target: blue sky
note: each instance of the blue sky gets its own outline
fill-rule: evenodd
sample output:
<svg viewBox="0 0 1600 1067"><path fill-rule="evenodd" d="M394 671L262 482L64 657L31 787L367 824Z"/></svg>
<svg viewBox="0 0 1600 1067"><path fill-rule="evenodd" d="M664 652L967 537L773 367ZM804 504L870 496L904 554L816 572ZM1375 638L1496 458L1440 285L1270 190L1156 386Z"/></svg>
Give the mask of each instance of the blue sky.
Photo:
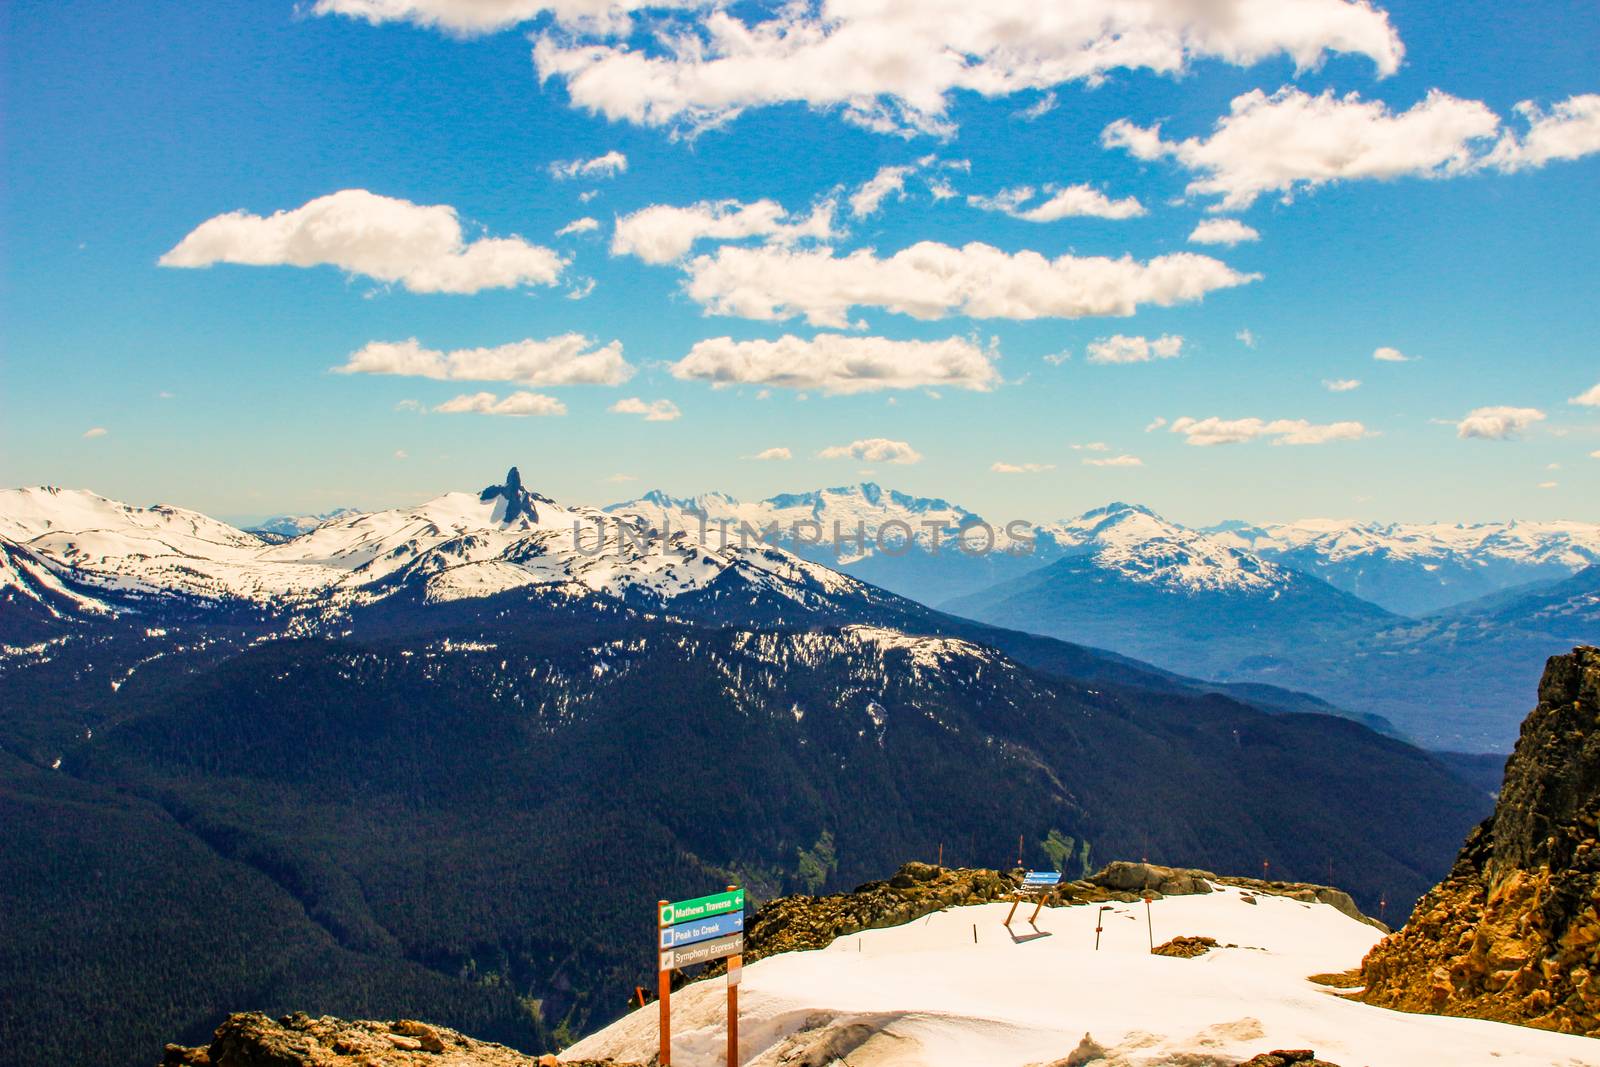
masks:
<svg viewBox="0 0 1600 1067"><path fill-rule="evenodd" d="M229 518L395 504L485 483L511 462L551 496L599 504L657 488L754 496L869 479L1002 515L1059 517L1117 498L1144 502L1183 522L1332 515L1401 520L1600 518L1600 393L1600 319L1599 18L1591 5L1248 5L1229 26L1143 26L1157 55L1167 29L1191 43L1176 70L1112 64L1081 78L1083 47L1038 26L1032 67L1003 47L964 60L991 81L989 95L940 82L932 46L950 32L930 5L919 26L868 25L842 75L861 87L841 104L803 51L780 49L732 72L669 54L653 31L702 35L719 19L848 36L864 0L830 7L833 21L751 5L623 15L589 0L336 0L260 4L14 3L5 8L3 364L0 368L0 483L76 485L140 503L170 501ZM374 341L445 353L575 334L620 347L629 378L584 384L557 357L533 380L332 372ZM706 238L659 264L613 248L619 221L656 205L728 216L768 199L796 226L832 200L821 236ZM383 227L437 204L455 210L464 241L517 238L512 283L468 265L438 292L429 255ZM340 202L344 229L283 254L258 217L195 237L173 267L158 262L209 219L240 210L261 218L352 189L375 196ZM1137 217L1016 218L968 200L1046 184L1140 205ZM940 287L893 257L922 241L965 276L917 317L902 306ZM565 413L521 417L435 410L483 393ZM912 167L873 212L853 213L850 199L884 167ZM1235 218L1260 236L1233 246L1190 242L1198 223ZM551 164L624 155L620 173L558 180ZM663 239L694 225L692 215L656 213L629 231ZM534 41L586 68L535 70ZM1172 351L1174 357L1098 363L1093 355ZM634 398L676 418L611 412ZM1153 149L1105 133L1122 119ZM776 358L740 343L788 337ZM388 263L389 281L337 263ZM592 232L556 235L579 217L597 220ZM309 256L329 265L241 265ZM746 379L714 389L705 369ZM729 340L687 365L697 342ZM504 28L461 23L488 11ZM1096 313L1131 299L1133 315ZM782 447L789 460L749 458Z"/></svg>

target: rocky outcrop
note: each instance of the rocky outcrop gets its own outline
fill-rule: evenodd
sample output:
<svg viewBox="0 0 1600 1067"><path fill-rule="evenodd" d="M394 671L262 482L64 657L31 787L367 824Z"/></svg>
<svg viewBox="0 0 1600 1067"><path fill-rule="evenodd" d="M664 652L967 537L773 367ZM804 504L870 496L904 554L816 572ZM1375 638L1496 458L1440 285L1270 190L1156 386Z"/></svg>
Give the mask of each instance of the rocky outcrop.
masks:
<svg viewBox="0 0 1600 1067"><path fill-rule="evenodd" d="M1517 1022L1550 1030L1600 1036L1600 775L1600 648L1583 647L1549 660L1538 691L1539 704L1524 722L1494 814L1470 834L1450 875L1420 900L1405 928L1375 946L1363 962L1364 1001L1401 1009Z"/></svg>
<svg viewBox="0 0 1600 1067"><path fill-rule="evenodd" d="M555 1067L558 1061L553 1055L533 1057L501 1045L475 1040L451 1030L412 1020L390 1022L347 1021L327 1016L315 1018L300 1012L275 1020L261 1013L234 1013L217 1028L211 1045L193 1048L168 1045L160 1067ZM611 1061L565 1061L562 1067L631 1067Z"/></svg>
<svg viewBox="0 0 1600 1067"><path fill-rule="evenodd" d="M952 869L912 861L887 880L867 883L850 892L817 897L800 895L775 899L762 906L746 925L744 959L748 963L774 953L824 948L835 939L865 930L897 926L950 907L1007 899L1021 886L1023 870ZM1388 929L1360 913L1347 893L1327 886L1222 876L1206 871L1116 860L1086 879L1062 883L1046 896L1052 905L1136 901L1146 894L1152 897L1212 893L1211 883L1241 886L1259 893L1286 896L1302 901L1327 903L1355 919Z"/></svg>

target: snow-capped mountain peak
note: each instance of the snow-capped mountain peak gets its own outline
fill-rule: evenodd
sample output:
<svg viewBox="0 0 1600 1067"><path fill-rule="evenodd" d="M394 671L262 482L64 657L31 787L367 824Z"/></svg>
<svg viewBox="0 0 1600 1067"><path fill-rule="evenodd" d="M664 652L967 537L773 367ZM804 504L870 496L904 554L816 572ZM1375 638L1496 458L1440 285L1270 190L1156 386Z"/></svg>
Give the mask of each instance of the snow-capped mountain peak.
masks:
<svg viewBox="0 0 1600 1067"><path fill-rule="evenodd" d="M1131 579L1182 592L1217 591L1268 593L1293 583L1294 573L1212 536L1172 523L1146 507L1116 502L1040 528L1040 533L1051 538L1068 556L1090 556L1096 565Z"/></svg>

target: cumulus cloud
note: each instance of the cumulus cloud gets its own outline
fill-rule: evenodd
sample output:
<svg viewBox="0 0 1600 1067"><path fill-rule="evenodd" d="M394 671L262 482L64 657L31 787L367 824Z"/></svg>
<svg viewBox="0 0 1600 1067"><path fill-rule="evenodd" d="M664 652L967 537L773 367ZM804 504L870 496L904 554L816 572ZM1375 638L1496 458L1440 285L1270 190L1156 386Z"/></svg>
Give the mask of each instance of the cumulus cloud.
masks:
<svg viewBox="0 0 1600 1067"><path fill-rule="evenodd" d="M1596 385L1574 397L1569 398L1568 404L1586 406L1600 406L1600 382Z"/></svg>
<svg viewBox="0 0 1600 1067"><path fill-rule="evenodd" d="M1236 339L1249 348L1254 349L1257 345L1257 339L1251 330L1247 329L1241 329L1235 334Z"/></svg>
<svg viewBox="0 0 1600 1067"><path fill-rule="evenodd" d="M1147 161L1168 157L1195 176L1186 188L1190 195L1219 197L1212 210L1247 209L1261 194L1278 193L1287 201L1296 192L1335 182L1365 179L1442 178L1488 169L1511 171L1600 152L1600 95L1575 96L1559 103L1547 114L1525 101L1515 109L1531 124L1525 137L1505 129L1496 113L1483 102L1456 98L1436 89L1405 112L1394 112L1381 100L1362 100L1356 92L1337 97L1330 89L1315 97L1291 86L1269 95L1259 89L1237 96L1209 135L1170 142L1162 138L1159 124L1142 128L1123 118L1103 130L1102 141Z"/></svg>
<svg viewBox="0 0 1600 1067"><path fill-rule="evenodd" d="M1394 347L1378 347L1373 353L1373 359L1382 362L1406 362L1411 361L1412 357L1407 356Z"/></svg>
<svg viewBox="0 0 1600 1067"><path fill-rule="evenodd" d="M468 348L447 352L423 347L415 337L401 342L371 342L349 355L345 363L333 369L335 373L412 376L441 380L504 381L536 386L555 386L580 384L619 385L632 377L636 369L623 358L621 342L614 341L596 348L596 341L575 332L541 340L527 339L493 347Z"/></svg>
<svg viewBox="0 0 1600 1067"><path fill-rule="evenodd" d="M611 119L694 131L729 121L744 109L795 102L838 111L846 121L874 131L901 135L953 133L945 111L952 91L969 90L991 98L1078 81L1096 84L1112 69L1183 72L1193 60L1213 58L1242 66L1286 54L1301 68L1314 67L1329 52L1366 55L1384 75L1397 69L1404 50L1385 13L1361 0L1220 0L1214 3L1131 4L1110 0L1041 5L1028 0L925 0L917 4L837 1L769 6L746 20L720 4L661 27L646 41L608 26L597 32L541 31L535 38L534 61L541 80L562 79L573 104Z"/></svg>
<svg viewBox="0 0 1600 1067"><path fill-rule="evenodd" d="M421 293L472 293L483 289L556 284L566 263L558 253L515 237L466 240L455 209L447 205L421 205L350 188L315 199L298 208L263 217L238 210L206 220L158 260L163 267L198 268L223 263L263 266L286 265L305 267L329 265Z"/></svg>
<svg viewBox="0 0 1600 1067"><path fill-rule="evenodd" d="M96 426L85 431L81 436L85 439L95 439L107 436L109 432L105 427Z"/></svg>
<svg viewBox="0 0 1600 1067"><path fill-rule="evenodd" d="M1019 464L1012 464L997 460L990 468L992 472L1000 474L1022 474L1047 472L1056 468L1054 464L1027 463Z"/></svg>
<svg viewBox="0 0 1600 1067"><path fill-rule="evenodd" d="M443 413L467 413L497 416L521 417L536 416L560 416L566 414L566 407L560 400L545 395L520 391L501 398L490 392L460 395L436 406L433 411Z"/></svg>
<svg viewBox="0 0 1600 1067"><path fill-rule="evenodd" d="M1167 426L1167 420L1163 417L1157 416L1148 423L1144 428L1144 432L1149 433Z"/></svg>
<svg viewBox="0 0 1600 1067"><path fill-rule="evenodd" d="M1053 260L1033 251L1010 253L977 241L959 248L925 240L884 259L868 248L837 257L829 247L807 250L725 247L687 262L686 293L710 313L773 321L803 315L815 326L848 327L851 307L876 307L922 319L937 319L953 313L979 318L1031 319L1049 317L1128 316L1143 304L1165 306L1198 300L1210 291L1246 284L1261 276L1237 272L1216 259L1188 252L1163 255L1142 263L1127 255L1119 259L1063 255Z"/></svg>
<svg viewBox="0 0 1600 1067"><path fill-rule="evenodd" d="M1058 105L1057 94L1053 91L1049 91L1033 104L1014 113L1014 117L1026 122L1033 122L1054 110Z"/></svg>
<svg viewBox="0 0 1600 1067"><path fill-rule="evenodd" d="M1555 104L1547 114L1533 101L1519 102L1513 109L1529 123L1528 133L1519 136L1513 132L1505 133L1485 161L1487 165L1508 171L1542 166L1549 162L1570 160L1600 152L1600 94L1580 94Z"/></svg>
<svg viewBox="0 0 1600 1067"><path fill-rule="evenodd" d="M786 335L774 341L762 340L734 341L730 336L703 340L694 345L688 355L670 367L676 378L707 381L717 386L755 384L800 389L817 389L830 394L849 394L891 389L946 387L988 392L1001 381L994 364L997 353L958 336L938 341L903 341L884 338L821 334L809 339Z"/></svg>
<svg viewBox="0 0 1600 1067"><path fill-rule="evenodd" d="M1107 457L1097 457L1085 458L1082 462L1085 466L1122 468L1143 466L1142 460L1134 455L1122 454L1117 456Z"/></svg>
<svg viewBox="0 0 1600 1067"><path fill-rule="evenodd" d="M1187 445L1204 447L1247 442L1265 438L1275 445L1310 445L1358 439L1371 435L1361 422L1345 421L1328 424L1313 424L1303 419L1285 419L1265 420L1258 418L1224 419L1212 416L1204 419L1181 417L1170 422L1169 431L1183 435Z"/></svg>
<svg viewBox="0 0 1600 1067"><path fill-rule="evenodd" d="M628 11L646 7L688 6L669 0L317 0L311 10L317 15L340 15L361 19L373 24L404 21L462 36L471 36L500 31L550 12L563 23L612 25Z"/></svg>
<svg viewBox="0 0 1600 1067"><path fill-rule="evenodd" d="M862 218L875 214L888 196L893 195L898 199L903 199L906 177L918 169L912 165L882 166L873 178L859 186L851 195L848 202L852 216Z"/></svg>
<svg viewBox="0 0 1600 1067"><path fill-rule="evenodd" d="M895 464L914 464L924 458L906 442L882 438L858 439L848 444L825 448L818 453L820 458L831 459L851 458L866 462L885 462Z"/></svg>
<svg viewBox="0 0 1600 1067"><path fill-rule="evenodd" d="M556 231L556 236L564 236L592 232L601 228L598 220L592 217L582 217L574 220Z"/></svg>
<svg viewBox="0 0 1600 1067"><path fill-rule="evenodd" d="M618 219L611 247L612 255L631 254L651 264L671 263L688 254L695 242L708 239L728 241L757 236L781 245L805 238L823 240L833 236L834 202L820 202L807 217L792 217L775 201L765 199L747 204L732 200L702 202L687 206L652 205Z"/></svg>
<svg viewBox="0 0 1600 1067"><path fill-rule="evenodd" d="M1474 409L1456 424L1458 437L1463 439L1474 438L1493 440L1517 439L1522 432L1536 423L1546 419L1546 414L1539 409L1507 406L1491 406Z"/></svg>
<svg viewBox="0 0 1600 1067"><path fill-rule="evenodd" d="M557 180L568 180L581 179L590 180L613 177L626 171L628 167L627 157L619 151L613 150L596 157L553 162L549 167L550 174Z"/></svg>
<svg viewBox="0 0 1600 1067"><path fill-rule="evenodd" d="M1180 356L1184 338L1177 335L1165 335L1153 340L1140 336L1126 336L1118 334L1091 342L1087 347L1087 362L1102 364L1118 364L1146 362L1156 359L1168 359Z"/></svg>
<svg viewBox="0 0 1600 1067"><path fill-rule="evenodd" d="M1260 236L1258 231L1237 219L1231 218L1210 218L1198 223L1187 239L1191 243L1213 245L1222 245L1231 247L1240 243L1258 241Z"/></svg>
<svg viewBox="0 0 1600 1067"><path fill-rule="evenodd" d="M1046 199L1026 207L1037 195L1034 187L1025 185L1007 188L990 197L972 195L967 198L969 204L982 210L1000 212L1017 219L1039 223L1051 222L1070 217L1096 217L1110 219L1125 219L1145 215L1145 209L1135 196L1114 200L1087 184L1060 186L1047 184L1042 189Z"/></svg>
<svg viewBox="0 0 1600 1067"><path fill-rule="evenodd" d="M1359 388L1362 383L1357 379L1323 379L1322 386L1330 392L1348 392Z"/></svg>
<svg viewBox="0 0 1600 1067"><path fill-rule="evenodd" d="M637 397L620 399L608 409L612 413L636 415L642 416L647 422L672 421L681 417L681 412L671 400L659 399L648 403Z"/></svg>
<svg viewBox="0 0 1600 1067"><path fill-rule="evenodd" d="M748 458L760 461L786 461L792 459L792 453L789 448L780 446L766 449Z"/></svg>

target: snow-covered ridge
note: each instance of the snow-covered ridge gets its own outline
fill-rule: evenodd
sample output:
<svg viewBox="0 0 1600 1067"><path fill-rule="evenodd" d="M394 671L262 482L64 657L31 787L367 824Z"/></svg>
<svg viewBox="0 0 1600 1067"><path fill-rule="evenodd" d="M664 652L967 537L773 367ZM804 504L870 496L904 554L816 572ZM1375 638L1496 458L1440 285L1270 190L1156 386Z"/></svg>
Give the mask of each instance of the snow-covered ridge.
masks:
<svg viewBox="0 0 1600 1067"><path fill-rule="evenodd" d="M46 488L0 492L0 534L79 583L122 595L176 595L199 601L236 601L325 612L379 600L403 588L421 588L427 603L495 595L516 588L541 587L573 594L643 595L663 603L721 580L738 581L802 603L834 593L862 588L859 582L767 544L702 546L682 532L652 539L642 525L589 507L567 507L523 487L514 467L503 484L475 493L451 492L412 507L333 516L301 536L273 544L201 514L165 506L138 508L81 491Z"/></svg>
<svg viewBox="0 0 1600 1067"><path fill-rule="evenodd" d="M1114 503L1073 518L1043 525L1038 530L1070 555L1088 555L1100 568L1115 571L1129 579L1183 591L1224 591L1269 593L1294 583L1295 573L1207 534L1169 522L1146 507Z"/></svg>
<svg viewBox="0 0 1600 1067"><path fill-rule="evenodd" d="M849 935L820 950L775 954L745 966L739 993L742 1063L841 1062L879 1067L997 1067L1075 1063L1138 1066L1235 1063L1271 1049L1312 1048L1327 1062L1388 1067L1435 1063L1552 1067L1593 1062L1594 1039L1478 1020L1407 1014L1344 999L1307 976L1353 969L1382 934L1331 907L1214 884L1212 893L1156 899L1147 910L1142 903L1112 905L1102 919L1096 905L1045 909L1034 930L1019 918L1009 932L1003 925L1009 903L951 908L901 926ZM673 1063L679 1067L718 1067L725 1062L724 978L692 983L672 995ZM657 1049L657 1006L652 1003L588 1037L562 1054L565 1059L647 1060ZM1148 946L1177 936L1212 936L1220 946L1192 960L1152 955Z"/></svg>
<svg viewBox="0 0 1600 1067"><path fill-rule="evenodd" d="M1486 561L1495 560L1531 564L1557 564L1574 570L1600 561L1600 524L1568 521L1461 524L1433 523L1381 523L1328 519L1311 519L1292 522L1259 524L1229 523L1210 529L1215 538L1245 551L1286 554L1306 551L1333 563L1365 557L1440 563L1452 560Z"/></svg>

